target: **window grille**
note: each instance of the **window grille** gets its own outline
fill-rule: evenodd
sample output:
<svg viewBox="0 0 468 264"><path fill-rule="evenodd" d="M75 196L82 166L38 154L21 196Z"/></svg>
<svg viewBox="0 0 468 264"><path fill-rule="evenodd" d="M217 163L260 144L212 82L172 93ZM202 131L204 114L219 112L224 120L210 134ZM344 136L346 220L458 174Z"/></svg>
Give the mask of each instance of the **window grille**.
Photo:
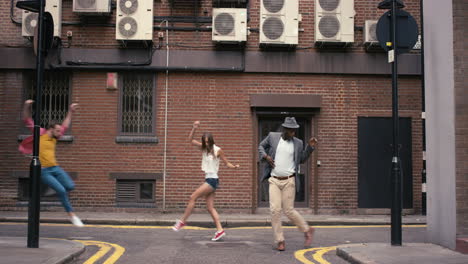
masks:
<svg viewBox="0 0 468 264"><path fill-rule="evenodd" d="M50 121L62 122L67 113L70 102L70 77L68 73L60 72L45 72L43 81L42 94L41 114L40 121L41 119L40 127L46 127ZM36 96L36 81L32 74L27 76L31 82L26 86L27 88L25 92L25 99L31 99L35 100ZM35 118L35 107L33 104L32 111L32 117Z"/></svg>
<svg viewBox="0 0 468 264"><path fill-rule="evenodd" d="M154 92L153 75L125 74L122 79L121 96L121 124L120 129L121 135L152 135L154 132L154 117L153 113L154 103Z"/></svg>

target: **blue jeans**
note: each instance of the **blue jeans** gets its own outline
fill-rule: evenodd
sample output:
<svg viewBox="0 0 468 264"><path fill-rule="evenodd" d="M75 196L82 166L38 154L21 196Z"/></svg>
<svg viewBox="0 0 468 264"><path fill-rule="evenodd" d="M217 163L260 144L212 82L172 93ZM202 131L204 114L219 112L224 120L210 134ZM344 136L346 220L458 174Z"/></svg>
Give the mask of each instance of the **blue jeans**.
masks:
<svg viewBox="0 0 468 264"><path fill-rule="evenodd" d="M68 192L73 190L75 188L75 184L68 174L64 170L58 166L54 166L52 167L42 168L41 173L41 181L46 184L54 190L55 190L57 194L61 201L61 202L64 207L66 212L72 212L73 210L68 197Z"/></svg>

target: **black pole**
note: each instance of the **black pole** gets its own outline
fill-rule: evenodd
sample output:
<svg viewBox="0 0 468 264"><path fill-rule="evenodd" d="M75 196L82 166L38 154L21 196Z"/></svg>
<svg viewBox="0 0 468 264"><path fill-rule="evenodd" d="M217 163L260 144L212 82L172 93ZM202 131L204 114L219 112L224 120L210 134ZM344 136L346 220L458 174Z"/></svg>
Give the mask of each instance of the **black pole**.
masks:
<svg viewBox="0 0 468 264"><path fill-rule="evenodd" d="M424 0L420 0L420 14L421 36L421 72L422 104L422 115L423 113L422 122L422 132L423 138L422 136L423 143L422 141L423 147L422 145L423 157L422 180L422 195L421 199L422 199L421 207L422 207L421 211L422 215L426 215L427 211L426 210L427 203L426 202L427 197L426 188L426 168L427 164L426 159L426 131L425 108L425 63L424 54L425 56L424 49L424 9L423 4Z"/></svg>
<svg viewBox="0 0 468 264"><path fill-rule="evenodd" d="M399 139L399 125L398 102L398 59L397 27L397 4L396 0L392 0L391 23L391 39L393 50L392 73L392 108L393 130L393 147L392 170L392 181L393 195L391 213L391 245L402 245L402 221L401 217L402 209L401 197L402 193L400 166L399 149L398 145Z"/></svg>
<svg viewBox="0 0 468 264"><path fill-rule="evenodd" d="M30 166L30 192L28 218L28 235L27 248L39 248L40 197L40 188L41 166L39 158L40 119L41 113L42 84L44 63L43 44L43 33L45 2L45 0L39 0L40 6L39 4L38 24L37 22L38 29L37 42L36 69L36 92L35 107L33 139L33 157Z"/></svg>

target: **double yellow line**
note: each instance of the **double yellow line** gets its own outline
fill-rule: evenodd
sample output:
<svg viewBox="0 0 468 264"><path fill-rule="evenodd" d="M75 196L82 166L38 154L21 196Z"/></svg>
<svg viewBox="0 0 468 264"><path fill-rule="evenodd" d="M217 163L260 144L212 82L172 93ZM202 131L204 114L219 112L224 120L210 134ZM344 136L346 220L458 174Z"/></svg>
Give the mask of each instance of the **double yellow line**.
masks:
<svg viewBox="0 0 468 264"><path fill-rule="evenodd" d="M100 249L85 262L82 264L93 264L97 261L101 259L103 257L108 254L108 252L112 249L114 249L113 253L102 263L105 264L113 264L124 254L125 250L125 248L124 248L119 245L111 243L99 241L85 240L73 240L79 242L87 246L96 246Z"/></svg>
<svg viewBox="0 0 468 264"><path fill-rule="evenodd" d="M336 250L336 247L321 247L317 248L311 248L307 249L299 250L294 253L296 259L300 261L305 264L317 264L305 257L305 254L307 253L316 252L312 254L313 259L318 263L321 264L331 264L323 258L323 255L328 252L334 250Z"/></svg>

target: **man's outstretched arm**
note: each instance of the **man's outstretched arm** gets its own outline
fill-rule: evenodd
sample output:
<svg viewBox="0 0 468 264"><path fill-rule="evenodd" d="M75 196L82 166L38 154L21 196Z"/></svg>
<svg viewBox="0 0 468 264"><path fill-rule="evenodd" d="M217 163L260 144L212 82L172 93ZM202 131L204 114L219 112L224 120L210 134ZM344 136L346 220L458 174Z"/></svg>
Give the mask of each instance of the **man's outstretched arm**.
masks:
<svg viewBox="0 0 468 264"><path fill-rule="evenodd" d="M77 103L72 103L71 105L70 103L69 109L67 115L63 121L61 125L62 127L66 129L67 128L70 126L73 113L75 112L78 105Z"/></svg>

